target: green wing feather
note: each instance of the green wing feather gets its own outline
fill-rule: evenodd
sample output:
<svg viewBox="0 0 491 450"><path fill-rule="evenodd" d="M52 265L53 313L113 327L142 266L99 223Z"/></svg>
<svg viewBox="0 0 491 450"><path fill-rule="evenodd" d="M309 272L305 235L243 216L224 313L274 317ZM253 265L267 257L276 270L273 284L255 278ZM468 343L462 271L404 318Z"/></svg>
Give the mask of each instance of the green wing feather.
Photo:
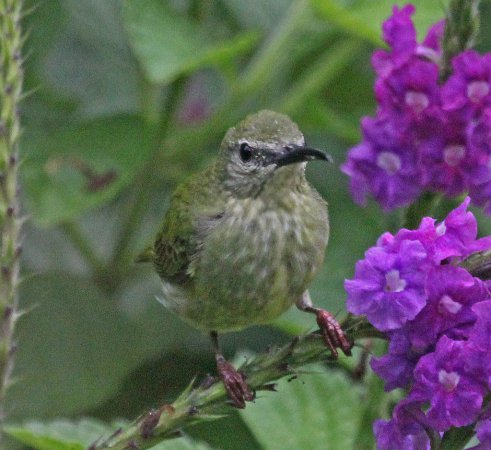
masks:
<svg viewBox="0 0 491 450"><path fill-rule="evenodd" d="M172 196L168 210L154 244L153 253L153 261L157 272L162 279L179 284L183 284L189 281L193 274L190 268L190 263L197 253L203 238L202 232L199 225L203 218L212 217L220 214L218 199L220 195L220 191L209 170L195 175L178 187Z"/></svg>

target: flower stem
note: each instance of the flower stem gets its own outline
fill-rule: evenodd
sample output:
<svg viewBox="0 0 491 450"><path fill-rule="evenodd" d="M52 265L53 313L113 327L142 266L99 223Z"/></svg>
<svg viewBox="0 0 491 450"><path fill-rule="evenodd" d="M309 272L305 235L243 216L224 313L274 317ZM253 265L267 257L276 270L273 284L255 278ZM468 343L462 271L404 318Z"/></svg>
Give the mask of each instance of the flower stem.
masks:
<svg viewBox="0 0 491 450"><path fill-rule="evenodd" d="M186 426L219 418L234 411L229 401L223 384L212 379L207 379L197 386L193 380L172 404L163 405L158 409L151 410L124 428L119 429L107 439L93 444L89 449L94 450L110 449L119 450L134 448L141 450L148 449L163 441L179 436L180 429ZM238 369L245 377L250 388L257 391L264 390L275 390L274 382L281 378L298 374L304 365L326 361L326 348L323 340L317 332L295 338L289 343L283 346L252 357ZM349 316L342 325L344 330L350 330L348 336L351 340L381 335L362 319Z"/></svg>
<svg viewBox="0 0 491 450"><path fill-rule="evenodd" d="M451 73L451 62L453 57L472 46L479 30L479 16L478 9L480 0L451 0L446 15L445 29L442 46L443 52L440 73L440 82L445 81Z"/></svg>
<svg viewBox="0 0 491 450"><path fill-rule="evenodd" d="M17 291L19 280L20 232L22 223L18 195L18 150L20 133L19 104L21 100L23 79L21 50L23 39L20 25L22 16L22 0L0 0L0 263L1 267L0 298L0 434L6 415L4 403L7 390L11 381L11 374L13 366L12 358L14 351L13 337L14 325L19 315L17 309Z"/></svg>

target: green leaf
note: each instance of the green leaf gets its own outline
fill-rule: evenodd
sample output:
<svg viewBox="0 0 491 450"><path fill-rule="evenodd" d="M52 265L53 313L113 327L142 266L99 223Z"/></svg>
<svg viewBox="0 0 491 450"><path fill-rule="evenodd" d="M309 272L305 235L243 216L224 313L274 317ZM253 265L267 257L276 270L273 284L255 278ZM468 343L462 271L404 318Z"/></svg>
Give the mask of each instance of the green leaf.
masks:
<svg viewBox="0 0 491 450"><path fill-rule="evenodd" d="M337 45L330 46L315 63L311 65L305 75L295 82L288 92L284 95L280 109L288 114L294 114L298 111L303 109L310 98L316 98L319 92L334 79L338 77L345 71L348 64L358 57L362 49L359 41L350 40L346 40Z"/></svg>
<svg viewBox="0 0 491 450"><path fill-rule="evenodd" d="M108 432L108 426L100 422L93 419L83 419L78 422L73 422L63 419L59 419L48 423L44 423L37 421L29 421L22 425L8 425L5 430L7 434L15 438L19 441L37 450L84 450L95 441Z"/></svg>
<svg viewBox="0 0 491 450"><path fill-rule="evenodd" d="M356 429L356 412L359 407L360 401L359 393L343 375L333 371L328 373L318 366L319 373L305 375L299 380L294 380L290 382L283 380L278 384L278 392L259 393L259 398L255 404L248 405L240 414L263 447L269 450L276 450L319 449L324 448L347 449L352 448L353 440Z"/></svg>
<svg viewBox="0 0 491 450"><path fill-rule="evenodd" d="M338 0L311 0L312 5L319 15L331 23L337 26L348 34L370 42L378 47L383 45L381 38L382 34L381 27L382 23L392 14L392 9L395 3L401 7L409 3L405 0L381 0L374 2L371 0L360 0L354 3L349 9L342 4L345 3ZM416 6L416 13L413 17L418 33L420 40L425 36L428 29L432 24L444 18L444 7L447 1L434 2L430 2L426 0L417 0L410 2Z"/></svg>
<svg viewBox="0 0 491 450"><path fill-rule="evenodd" d="M255 32L243 32L227 40L213 41L196 23L182 15L176 13L164 2L157 0L126 0L124 4L124 19L134 51L151 82L165 84L170 82L182 74L188 73L201 67L225 63L237 56L251 50L258 40L259 35Z"/></svg>
<svg viewBox="0 0 491 450"><path fill-rule="evenodd" d="M121 16L122 0L65 0L59 4L63 14L58 18L55 11L52 16L46 16L45 28L53 27L57 37L55 44L42 51L47 53L42 61L38 75L40 79L34 87L36 91L40 88L44 91L47 86L57 98L66 97L77 102L77 109L80 115L87 117L136 112L140 105L140 97L141 75L128 43ZM34 3L34 7L44 9L47 5Z"/></svg>
<svg viewBox="0 0 491 450"><path fill-rule="evenodd" d="M311 0L312 5L319 13L325 19L342 29L349 34L368 41L377 46L383 45L379 30L372 21L368 22L365 19L354 14L350 11L345 9L334 0Z"/></svg>
<svg viewBox="0 0 491 450"><path fill-rule="evenodd" d="M444 433L441 441L440 450L452 450L463 449L475 434L474 429L474 424L463 427L452 427Z"/></svg>
<svg viewBox="0 0 491 450"><path fill-rule="evenodd" d="M78 422L73 422L61 419L46 423L35 421L28 422L23 425L13 425L7 426L5 430L7 434L15 438L23 444L28 445L36 450L84 450L93 443L102 437L110 435L119 426L124 426L124 424L119 424L115 426L110 426L94 419L83 419ZM164 442L153 447L152 450L211 450L211 447L201 442L195 441L186 436L176 439Z"/></svg>
<svg viewBox="0 0 491 450"><path fill-rule="evenodd" d="M28 130L22 143L26 159L23 169L23 179L30 212L36 220L46 225L58 223L71 220L115 197L120 191L131 183L152 150L153 130L137 117L126 116L88 122L80 125L70 126L63 130L52 132ZM96 183L99 176L102 185L91 186L91 180Z"/></svg>
<svg viewBox="0 0 491 450"><path fill-rule="evenodd" d="M14 378L21 381L12 385L8 392L7 407L13 419L32 417L53 417L73 414L102 404L117 393L126 377L144 362L154 358L171 348L183 345L188 328L158 304L150 294L143 295L142 290L136 292L127 300L147 311L141 315L142 322L129 316L128 307L120 303L120 298L113 299L103 295L89 279L84 279L65 273L33 276L21 286L20 308L30 311L19 320L16 330L17 351ZM124 290L120 296L131 295ZM148 380L148 389L152 384L152 380ZM123 404L117 410L124 410Z"/></svg>

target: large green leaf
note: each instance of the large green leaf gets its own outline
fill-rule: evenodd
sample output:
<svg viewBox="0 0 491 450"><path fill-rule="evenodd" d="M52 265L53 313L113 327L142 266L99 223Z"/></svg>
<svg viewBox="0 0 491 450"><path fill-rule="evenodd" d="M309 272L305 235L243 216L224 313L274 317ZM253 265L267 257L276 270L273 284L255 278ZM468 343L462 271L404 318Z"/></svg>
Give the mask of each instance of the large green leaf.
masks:
<svg viewBox="0 0 491 450"><path fill-rule="evenodd" d="M278 392L260 393L260 397L255 404L248 405L241 413L243 418L265 450L330 449L348 449L352 447L357 425L357 418L356 413L360 403L360 392L342 374L335 372L326 373L323 369L317 368L318 373L302 375L300 380L294 380L288 383L285 379L278 384Z"/></svg>
<svg viewBox="0 0 491 450"><path fill-rule="evenodd" d="M29 446L36 450L84 450L90 445L102 437L110 435L117 426L109 427L108 425L93 419L85 419L75 422L61 419L46 423L36 421L28 422L22 425L11 425L6 428L6 433L15 438L24 444ZM187 437L167 441L152 447L152 450L211 450L211 447L201 442L195 441Z"/></svg>
<svg viewBox="0 0 491 450"><path fill-rule="evenodd" d="M129 34L130 42L134 49L136 55L150 80L156 83L168 83L183 73L187 73L201 67L219 64L229 61L238 55L250 51L257 41L258 36L257 32L248 32L240 33L227 40L212 41L209 36L209 30L205 33L198 24L182 15L173 11L166 2L155 0L126 0L124 4L124 18Z"/></svg>
<svg viewBox="0 0 491 450"><path fill-rule="evenodd" d="M63 273L34 276L21 286L21 308L29 311L18 323L16 330L16 339L18 347L14 377L22 381L10 387L8 394L8 407L11 417L53 417L72 414L98 406L117 393L118 389L129 374L144 362L171 348L186 345L186 333L188 329L149 295L143 295L141 290L130 298L133 304L143 303L141 308L148 311L137 319L129 316L128 308L117 300L103 295L91 281ZM115 409L124 412L124 404Z"/></svg>
<svg viewBox="0 0 491 450"><path fill-rule="evenodd" d="M135 59L128 44L121 18L121 0L63 0L60 4L62 16L57 18L56 11L39 19L33 19L35 27L38 22L46 29L55 28L57 38L52 46L43 50L43 57L38 72L39 82L33 87L37 90L41 87L41 94L45 95L47 90L59 99L69 99L76 102L77 112L85 117L90 117L123 113L133 113L139 109L141 98L141 76ZM46 5L35 2L34 8L46 9Z"/></svg>
<svg viewBox="0 0 491 450"><path fill-rule="evenodd" d="M152 130L140 118L130 116L102 119L74 126L70 126L63 130L52 132L27 130L22 146L26 158L22 174L30 212L36 220L44 224L53 224L74 219L90 209L98 206L111 199L133 180L152 150ZM94 176L101 177L102 182L100 186L90 186L90 178L83 174L84 170L91 170Z"/></svg>

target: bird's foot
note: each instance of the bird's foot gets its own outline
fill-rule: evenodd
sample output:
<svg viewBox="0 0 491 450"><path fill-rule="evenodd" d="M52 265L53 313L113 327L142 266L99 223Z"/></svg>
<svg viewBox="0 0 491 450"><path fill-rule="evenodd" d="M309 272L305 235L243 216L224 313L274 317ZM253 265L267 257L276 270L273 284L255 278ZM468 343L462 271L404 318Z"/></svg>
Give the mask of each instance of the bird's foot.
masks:
<svg viewBox="0 0 491 450"><path fill-rule="evenodd" d="M336 319L328 311L315 307L313 312L316 314L316 320L321 332L322 337L327 347L335 358L339 357L336 348L340 348L346 356L351 356L351 351L352 345L347 338Z"/></svg>
<svg viewBox="0 0 491 450"><path fill-rule="evenodd" d="M245 402L254 400L255 396L254 393L247 384L243 375L239 372L221 355L217 355L217 367L220 379L221 379L230 398L234 406L241 409L245 408Z"/></svg>

